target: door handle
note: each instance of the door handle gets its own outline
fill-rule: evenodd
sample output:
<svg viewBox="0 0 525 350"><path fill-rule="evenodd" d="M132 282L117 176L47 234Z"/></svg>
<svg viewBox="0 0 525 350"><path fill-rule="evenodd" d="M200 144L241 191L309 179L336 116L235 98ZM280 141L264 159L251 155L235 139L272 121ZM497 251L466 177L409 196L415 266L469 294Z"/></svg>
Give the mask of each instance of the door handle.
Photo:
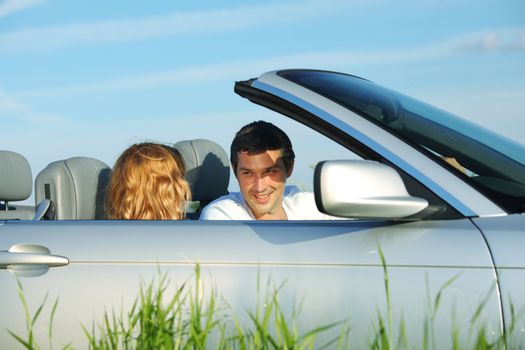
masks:
<svg viewBox="0 0 525 350"><path fill-rule="evenodd" d="M68 265L69 263L69 259L65 257L57 255L52 255L49 249L44 246L33 244L16 244L6 251L0 251L0 268L6 268L10 266L23 265L45 265L49 267L54 267Z"/></svg>

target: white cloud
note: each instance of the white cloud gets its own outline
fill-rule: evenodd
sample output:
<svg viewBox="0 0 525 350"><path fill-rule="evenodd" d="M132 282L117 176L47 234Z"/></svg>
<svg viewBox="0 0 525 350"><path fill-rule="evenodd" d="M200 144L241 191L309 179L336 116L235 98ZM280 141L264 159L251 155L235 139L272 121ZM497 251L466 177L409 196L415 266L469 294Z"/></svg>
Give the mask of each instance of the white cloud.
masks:
<svg viewBox="0 0 525 350"><path fill-rule="evenodd" d="M456 37L440 42L423 46L401 48L394 50L370 51L350 51L308 52L233 61L155 72L134 76L111 78L107 80L83 83L74 85L24 90L16 93L16 97L23 98L75 95L82 94L98 94L117 91L149 89L158 87L222 81L233 81L255 77L269 70L292 68L314 68L346 71L348 67L365 66L371 66L385 64L427 61L473 51L467 48L466 43L478 43L481 50L501 50L500 37L514 37L518 38L512 47L525 49L525 29L520 28L511 30L494 31L489 33L477 33Z"/></svg>
<svg viewBox="0 0 525 350"><path fill-rule="evenodd" d="M309 52L253 59L226 62L214 64L183 68L175 70L153 72L145 75L108 79L108 80L53 88L35 89L21 91L17 92L17 96L27 98L90 93L97 94L113 91L155 88L161 86L219 81L232 81L254 77L267 71L277 69L296 68L344 69L350 66L426 60L450 54L455 44L445 43L400 50L382 51L343 51L321 52Z"/></svg>
<svg viewBox="0 0 525 350"><path fill-rule="evenodd" d="M4 128L8 129L12 126L18 125L19 127L23 123L33 123L39 125L63 125L68 119L61 116L40 112L36 112L27 105L23 103L17 98L11 94L6 93L1 87L0 90L0 119Z"/></svg>
<svg viewBox="0 0 525 350"><path fill-rule="evenodd" d="M525 29L521 28L513 29L493 31L489 31L464 37L461 41L458 42L455 49L459 52L473 53L477 54L482 53L501 53L525 50Z"/></svg>
<svg viewBox="0 0 525 350"><path fill-rule="evenodd" d="M6 0L0 3L0 18L10 15L14 13L34 6L44 2L44 0Z"/></svg>
<svg viewBox="0 0 525 350"><path fill-rule="evenodd" d="M27 112L29 109L12 96L8 95L4 90L0 88L0 116L4 114L11 113L18 113Z"/></svg>
<svg viewBox="0 0 525 350"><path fill-rule="evenodd" d="M274 3L254 6L244 6L233 8L196 12L178 12L161 16L155 16L138 19L78 23L69 25L31 28L0 35L0 52L13 52L57 49L66 47L127 41L156 37L175 36L182 34L227 31L285 22L301 21L310 18L339 12L341 8L349 6L348 2L341 0L324 1L320 0L310 0L301 2Z"/></svg>

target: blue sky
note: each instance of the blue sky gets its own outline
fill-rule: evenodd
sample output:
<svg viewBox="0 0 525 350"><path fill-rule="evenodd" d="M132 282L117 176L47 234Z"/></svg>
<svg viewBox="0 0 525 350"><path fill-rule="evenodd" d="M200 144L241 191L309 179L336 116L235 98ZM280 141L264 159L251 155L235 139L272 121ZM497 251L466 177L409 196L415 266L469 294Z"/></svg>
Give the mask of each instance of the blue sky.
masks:
<svg viewBox="0 0 525 350"><path fill-rule="evenodd" d="M420 99L481 124L522 143L525 126L525 3L521 0L420 0L388 1L384 0L262 1L128 1L2 0L0 4L0 118L2 129L0 148L18 151L30 160L34 178L48 162L79 155L95 157L112 166L119 153L132 143L150 140L169 143L192 138L215 139L227 149L235 131L250 120L266 119L277 123L292 134L292 142L300 144L303 132L289 131L289 123L233 94L233 82L258 76L266 71L284 68L321 68L354 74Z"/></svg>

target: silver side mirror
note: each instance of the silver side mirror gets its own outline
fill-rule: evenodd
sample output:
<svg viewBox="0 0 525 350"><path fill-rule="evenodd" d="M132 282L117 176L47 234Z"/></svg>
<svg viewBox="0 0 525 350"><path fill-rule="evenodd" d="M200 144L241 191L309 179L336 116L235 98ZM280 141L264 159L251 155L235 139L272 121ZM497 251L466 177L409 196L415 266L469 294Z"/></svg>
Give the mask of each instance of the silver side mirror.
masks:
<svg viewBox="0 0 525 350"><path fill-rule="evenodd" d="M316 202L319 210L324 213L335 216L355 218L398 219L413 215L425 209L429 204L427 200L412 196L408 193L400 176L394 168L377 162L364 160L338 160L321 162L316 166L314 178L314 189Z"/></svg>

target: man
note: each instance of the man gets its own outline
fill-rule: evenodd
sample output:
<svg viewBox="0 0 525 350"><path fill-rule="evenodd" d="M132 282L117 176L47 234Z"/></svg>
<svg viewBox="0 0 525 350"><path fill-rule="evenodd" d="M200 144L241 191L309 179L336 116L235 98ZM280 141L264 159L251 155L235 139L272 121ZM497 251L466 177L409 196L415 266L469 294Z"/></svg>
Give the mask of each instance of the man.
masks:
<svg viewBox="0 0 525 350"><path fill-rule="evenodd" d="M313 193L301 192L296 186L286 186L286 179L292 175L295 155L289 138L282 130L270 123L263 121L257 121L242 127L237 133L231 145L230 154L231 165L239 184L240 192L234 192L217 199L204 208L200 216L200 220L323 220L336 218L318 212L316 207Z"/></svg>

